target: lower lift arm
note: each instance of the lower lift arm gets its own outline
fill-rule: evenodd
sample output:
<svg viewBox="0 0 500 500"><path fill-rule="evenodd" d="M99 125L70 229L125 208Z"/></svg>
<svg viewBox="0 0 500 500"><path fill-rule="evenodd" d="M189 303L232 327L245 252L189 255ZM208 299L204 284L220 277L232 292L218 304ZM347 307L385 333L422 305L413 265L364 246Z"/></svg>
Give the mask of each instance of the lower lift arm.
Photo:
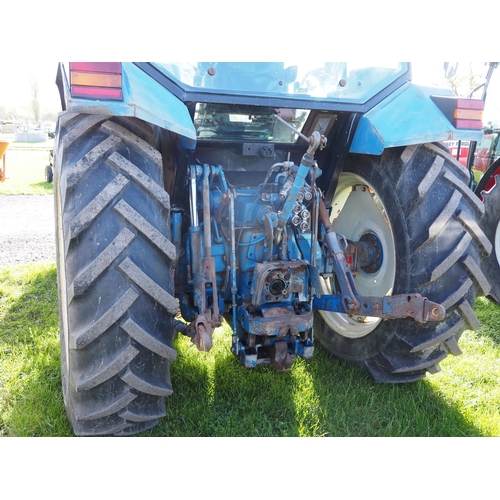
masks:
<svg viewBox="0 0 500 500"><path fill-rule="evenodd" d="M353 275L347 264L341 244L342 241L348 247L344 237L332 231L328 215L323 200L320 200L320 217L326 231L325 240L326 248L333 260L335 273L340 286L341 295L322 295L313 299L313 309L345 313L354 316L364 316L377 317L385 319L393 319L411 317L422 323L429 321L440 321L444 319L446 311L442 305L431 301L419 294L413 293L380 297L366 297L359 294Z"/></svg>

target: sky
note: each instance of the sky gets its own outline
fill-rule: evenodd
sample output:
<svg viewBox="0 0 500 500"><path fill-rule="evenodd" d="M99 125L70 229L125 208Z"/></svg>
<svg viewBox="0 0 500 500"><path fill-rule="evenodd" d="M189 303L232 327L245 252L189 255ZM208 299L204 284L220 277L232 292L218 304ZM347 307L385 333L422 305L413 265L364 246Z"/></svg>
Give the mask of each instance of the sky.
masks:
<svg viewBox="0 0 500 500"><path fill-rule="evenodd" d="M495 44L487 44L489 19L481 19L481 36L470 36L461 24L467 23L467 15L456 16L457 10L448 0L421 0L416 8L409 10L408 4L392 0L358 3L321 0L298 11L282 0L252 0L252 7L242 12L218 0L199 2L187 17L184 3L171 3L163 12L155 0L143 0L133 10L118 8L116 3L99 0L86 0L85 5L58 0L30 3L29 10L23 2L8 2L2 8L2 51L0 61L0 104L24 105L29 99L29 75L33 69L38 77L42 107L60 107L54 79L58 60L231 60L287 60L297 56L302 59L327 60L372 59L384 56L397 60L419 60L413 67L414 83L430 85L442 76L442 63L438 59L493 60L497 51Z"/></svg>
<svg viewBox="0 0 500 500"><path fill-rule="evenodd" d="M29 102L31 98L30 91L30 77L32 73L36 76L38 82L40 97L40 101L43 107L60 107L60 103L56 86L55 81L58 63L57 61L31 61L23 60L21 64L19 61L6 61L0 65L0 104L9 107L26 106Z"/></svg>

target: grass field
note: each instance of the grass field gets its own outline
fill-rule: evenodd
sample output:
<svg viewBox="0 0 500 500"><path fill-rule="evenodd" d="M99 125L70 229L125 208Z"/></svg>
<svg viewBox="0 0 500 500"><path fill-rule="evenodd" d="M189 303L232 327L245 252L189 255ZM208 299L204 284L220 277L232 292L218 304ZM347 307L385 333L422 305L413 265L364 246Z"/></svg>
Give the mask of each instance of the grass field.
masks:
<svg viewBox="0 0 500 500"><path fill-rule="evenodd" d="M447 358L442 364L443 371L413 385L376 385L359 370L329 356L319 345L311 361L296 359L290 372L279 373L269 366L251 370L243 369L230 352L230 332L228 327L219 328L214 335L214 346L209 353L200 353L185 336L177 339L178 358L172 365L173 396L167 399L167 413L158 426L142 435L147 436L410 436L500 436L500 307L484 298L478 298L475 310L482 323L477 332L466 331L461 340L463 356ZM0 268L0 436L72 436L64 411L60 383L56 272L54 264L31 264L27 266Z"/></svg>
<svg viewBox="0 0 500 500"><path fill-rule="evenodd" d="M45 168L49 163L49 152L53 145L53 140L49 140L45 143L15 143L13 134L0 134L0 141L6 141L10 142L7 150L5 154L6 170L6 179L0 183L0 195L5 194L53 194L53 189L52 183L45 183Z"/></svg>

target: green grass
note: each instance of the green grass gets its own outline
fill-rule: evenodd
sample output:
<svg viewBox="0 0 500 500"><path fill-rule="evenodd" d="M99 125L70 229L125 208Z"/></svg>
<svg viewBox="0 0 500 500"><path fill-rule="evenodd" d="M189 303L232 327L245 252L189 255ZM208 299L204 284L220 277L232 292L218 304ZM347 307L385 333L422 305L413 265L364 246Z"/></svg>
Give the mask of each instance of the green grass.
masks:
<svg viewBox="0 0 500 500"><path fill-rule="evenodd" d="M56 273L54 264L32 264L25 266L7 266L0 269L0 435L28 436L57 435L69 435L70 427L65 421L60 384L58 334L59 328L56 289Z"/></svg>
<svg viewBox="0 0 500 500"><path fill-rule="evenodd" d="M359 370L329 356L319 345L311 361L296 359L290 372L278 373L271 366L245 370L230 352L230 332L227 326L215 331L213 349L208 353L200 353L184 336L177 339L178 358L172 365L173 395L167 399L167 414L154 429L142 434L146 436L476 436L500 436L500 307L484 298L479 298L474 308L482 323L477 332L466 331L461 340L463 356L447 358L442 364L443 371L412 385L376 385ZM55 264L32 264L28 266L0 268L0 436L72 436L64 411L60 383L56 277Z"/></svg>
<svg viewBox="0 0 500 500"><path fill-rule="evenodd" d="M45 143L21 143L11 142L5 154L6 172L6 179L0 183L0 195L6 194L10 195L21 194L53 194L53 183L45 183L45 168L49 163L49 152L53 145L53 140L49 140ZM5 134L0 134L0 141L13 141L13 135ZM0 158L0 166L3 166L3 160Z"/></svg>

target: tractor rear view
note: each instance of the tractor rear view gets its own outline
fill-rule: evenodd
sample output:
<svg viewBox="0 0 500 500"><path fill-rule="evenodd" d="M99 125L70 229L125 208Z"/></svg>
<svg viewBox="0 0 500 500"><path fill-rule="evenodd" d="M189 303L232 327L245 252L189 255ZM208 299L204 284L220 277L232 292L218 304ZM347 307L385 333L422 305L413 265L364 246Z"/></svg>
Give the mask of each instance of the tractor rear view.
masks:
<svg viewBox="0 0 500 500"><path fill-rule="evenodd" d="M413 382L439 370L440 360L461 352L458 342L463 330L478 326L472 307L476 296L488 294L490 287L479 265L493 248L480 226L485 206L468 187L469 175L440 142L446 140L481 139L482 100L456 98L447 90L412 86L409 64L399 63L382 67L352 67L344 62L315 65L272 63L61 63L57 78L63 105L56 131L54 162L63 393L67 413L76 435L133 434L153 427L165 414L165 397L173 393L169 367L176 357L173 341L177 334L187 335L202 352L211 349L213 332L225 319L232 327L232 353L248 369L271 364L279 371L290 370L294 358L312 359L318 341L332 354L359 365L377 382ZM466 109L468 120L458 121L453 117Z"/></svg>

